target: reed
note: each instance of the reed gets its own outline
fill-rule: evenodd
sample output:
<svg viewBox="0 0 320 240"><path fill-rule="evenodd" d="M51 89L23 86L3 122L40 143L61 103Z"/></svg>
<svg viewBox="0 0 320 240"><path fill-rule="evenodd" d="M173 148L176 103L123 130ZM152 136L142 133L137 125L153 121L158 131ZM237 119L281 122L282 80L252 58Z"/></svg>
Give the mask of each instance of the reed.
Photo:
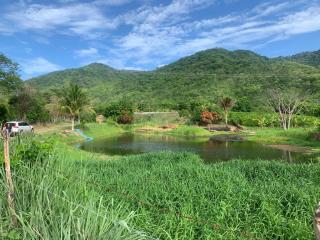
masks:
<svg viewBox="0 0 320 240"><path fill-rule="evenodd" d="M235 160L230 162L204 165L197 155L186 153L172 153L164 152L126 157L113 161L105 162L101 161L91 162L83 161L81 167L87 169L88 180L97 183L102 187L98 190L106 201L113 199L123 202L123 197L116 192L134 196L135 200L126 199L123 206L137 213L137 218L133 220L136 226L154 234L162 239L307 239L313 238L312 221L313 211L319 199L320 189L320 164L302 164L290 165L286 163L271 161L255 161ZM154 207L137 203L137 198L148 204L158 206ZM115 192L106 192L107 188L112 188Z"/></svg>
<svg viewBox="0 0 320 240"><path fill-rule="evenodd" d="M76 170L76 168L68 169L66 175L64 176L53 170L61 165L61 160L68 161L63 156L66 152L58 154L54 153L50 155L46 155L46 159L39 159L31 163L20 163L16 165L13 170L13 176L15 188L15 200L18 223L18 228L13 228L8 220L9 218L8 208L5 195L5 191L1 191L0 204L0 239L111 239L151 239L144 232L135 230L131 225L134 215L133 211L130 211L114 201L104 201L102 196L90 186L85 184L81 180L86 178L85 172ZM0 171L0 188L6 190L6 186L4 179L4 172L2 168ZM81 177L76 181L72 181L72 176Z"/></svg>

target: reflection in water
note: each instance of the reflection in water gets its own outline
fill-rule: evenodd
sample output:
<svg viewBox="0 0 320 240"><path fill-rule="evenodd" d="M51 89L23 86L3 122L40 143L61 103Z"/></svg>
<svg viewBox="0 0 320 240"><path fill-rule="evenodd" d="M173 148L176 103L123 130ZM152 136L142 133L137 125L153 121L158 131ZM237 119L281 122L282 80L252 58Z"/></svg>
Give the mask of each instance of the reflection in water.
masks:
<svg viewBox="0 0 320 240"><path fill-rule="evenodd" d="M165 135L154 135L132 134L124 134L116 137L96 140L82 144L80 149L93 152L105 153L111 155L121 155L136 154L148 152L163 151L167 150L177 152L182 152L187 151L196 153L207 162L224 161L234 159L257 160L255 159L272 160L285 160L291 163L296 162L301 162L312 161L315 157L310 155L301 153L287 151L276 149L251 142L243 141L212 140L195 138L184 138Z"/></svg>

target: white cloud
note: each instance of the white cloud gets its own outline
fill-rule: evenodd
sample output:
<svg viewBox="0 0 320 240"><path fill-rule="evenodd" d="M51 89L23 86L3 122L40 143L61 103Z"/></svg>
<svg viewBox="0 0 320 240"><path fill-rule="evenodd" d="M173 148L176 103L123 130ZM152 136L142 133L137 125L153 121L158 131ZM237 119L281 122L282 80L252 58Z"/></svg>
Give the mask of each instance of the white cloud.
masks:
<svg viewBox="0 0 320 240"><path fill-rule="evenodd" d="M95 48L91 47L87 49L76 50L75 53L77 56L82 57L93 57L98 55L98 50Z"/></svg>
<svg viewBox="0 0 320 240"><path fill-rule="evenodd" d="M26 75L30 76L34 76L34 75L46 73L59 70L61 67L55 64L50 62L44 58L40 57L36 57L38 58L27 60L21 61L21 64L22 70Z"/></svg>
<svg viewBox="0 0 320 240"><path fill-rule="evenodd" d="M290 8L295 4L289 2L285 2L277 4L272 4L269 2L265 2L255 7L252 11L252 12L256 14L256 17L261 17L266 16L280 12L282 10Z"/></svg>
<svg viewBox="0 0 320 240"><path fill-rule="evenodd" d="M145 6L139 9L131 16L129 13L126 17L127 24L133 24L132 31L118 40L116 43L118 53L113 55L116 57L129 59L133 62L143 65L151 64L154 65L159 65L183 56L202 50L215 47L244 48L249 48L253 49L258 46L262 46L261 41L265 43L291 37L293 35L316 31L320 31L320 5L313 2L312 3L302 0L294 2L288 1L279 4L265 3L243 14L229 14L224 16L193 21L188 17L191 12L200 7L199 2L209 4L208 1L185 1L181 0L165 6L151 7Z"/></svg>
<svg viewBox="0 0 320 240"><path fill-rule="evenodd" d="M113 29L117 26L117 22L118 21L106 18L99 8L88 4L69 4L65 6L46 5L36 4L32 4L27 6L23 6L17 5L15 10L3 15L3 19L7 20L7 24L14 26L15 31L31 30L40 32L47 31L51 31L55 30L57 33L74 34L81 35L85 37L92 38L99 36L103 30L109 29Z"/></svg>
<svg viewBox="0 0 320 240"><path fill-rule="evenodd" d="M124 5L128 3L132 2L132 0L96 0L92 3L99 5L115 6L119 6Z"/></svg>

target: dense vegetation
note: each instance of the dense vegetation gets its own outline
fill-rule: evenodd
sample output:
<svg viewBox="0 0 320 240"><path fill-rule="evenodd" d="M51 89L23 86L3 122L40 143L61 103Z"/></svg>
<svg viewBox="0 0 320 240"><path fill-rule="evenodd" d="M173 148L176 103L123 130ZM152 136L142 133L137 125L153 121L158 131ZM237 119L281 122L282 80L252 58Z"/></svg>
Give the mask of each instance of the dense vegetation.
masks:
<svg viewBox="0 0 320 240"><path fill-rule="evenodd" d="M260 108L265 97L265 89L276 87L284 89L297 87L311 94L319 95L320 85L320 70L313 67L281 59L271 59L261 56L249 51L229 51L222 49L213 49L197 53L151 72L146 72L115 70L105 65L96 63L77 69L66 70L52 73L32 79L27 82L42 90L47 91L68 81L73 81L88 89L88 94L92 97L94 106L103 108L111 102L118 102L124 99L133 103L136 109L144 111L165 110L175 109L180 110L190 108L195 104L215 107L215 103L219 97L227 95L236 100L235 109L239 111L250 111ZM309 105L316 105L313 100Z"/></svg>
<svg viewBox="0 0 320 240"><path fill-rule="evenodd" d="M151 72L127 71L117 70L102 64L93 64L77 69L72 69L55 72L29 80L23 85L17 74L17 65L3 55L0 59L1 67L0 90L5 94L0 97L0 120L11 119L25 119L32 123L57 121L73 115L73 119L94 120L96 114L102 114L107 117L111 117L121 123L132 123L132 111L160 111L177 110L181 116L189 118L193 122L200 122L202 111L217 112L222 117L226 113L219 104L223 98L229 98L233 101L231 112L271 112L275 110L266 105L267 89L275 88L288 92L299 88L309 99L305 101L303 110L300 114L316 116L320 116L320 107L318 103L320 88L320 69L282 59L271 59L260 56L247 50L231 51L223 49L212 49L197 53ZM73 114L63 105L58 93L68 88L70 82L81 87L86 100L87 109L95 110Z"/></svg>
<svg viewBox="0 0 320 240"><path fill-rule="evenodd" d="M135 220L136 224L159 237L165 239L255 239L277 239L284 235L288 239L305 239L312 238L312 231L310 218L319 193L318 182L319 168L301 165L289 166L284 163L235 161L207 166L202 163L198 157L191 154L160 153L125 158L120 161L109 162L84 163L84 167L88 169L92 180L101 185L101 193L108 199L116 198L120 202L123 198L120 193L135 197L125 201L129 209L136 209L138 216ZM104 192L103 188L112 188L111 193ZM142 200L146 205L139 204L137 200Z"/></svg>
<svg viewBox="0 0 320 240"><path fill-rule="evenodd" d="M320 67L320 50L312 52L305 52L301 53L288 57L285 58L288 59L288 60L303 64L308 65L315 67Z"/></svg>

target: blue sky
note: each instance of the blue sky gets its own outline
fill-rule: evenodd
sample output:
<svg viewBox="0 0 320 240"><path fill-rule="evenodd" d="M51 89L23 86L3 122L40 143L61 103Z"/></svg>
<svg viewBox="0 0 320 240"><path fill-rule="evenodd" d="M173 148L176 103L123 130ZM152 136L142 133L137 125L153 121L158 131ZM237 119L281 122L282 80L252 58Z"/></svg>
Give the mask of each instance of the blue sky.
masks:
<svg viewBox="0 0 320 240"><path fill-rule="evenodd" d="M218 47L230 49L249 49L266 56L289 55L304 51L320 50L320 0L287 0L283 1L275 0L165 0L161 1L151 0L59 0L55 1L37 0L0 0L0 51L20 64L22 78L26 79L53 71L68 68L81 66L94 62L104 63L119 69L151 70L201 50Z"/></svg>

